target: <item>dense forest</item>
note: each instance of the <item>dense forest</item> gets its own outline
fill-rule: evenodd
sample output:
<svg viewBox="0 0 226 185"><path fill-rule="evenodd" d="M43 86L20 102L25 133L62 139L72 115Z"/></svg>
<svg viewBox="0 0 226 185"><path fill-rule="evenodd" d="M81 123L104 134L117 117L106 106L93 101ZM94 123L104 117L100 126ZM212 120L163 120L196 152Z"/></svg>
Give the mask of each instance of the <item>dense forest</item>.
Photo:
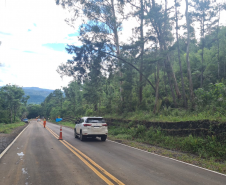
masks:
<svg viewBox="0 0 226 185"><path fill-rule="evenodd" d="M47 117L87 115L131 115L138 114L142 117L168 115L196 114L201 113L211 116L221 117L225 115L226 101L226 60L225 56L226 36L226 28L222 23L222 16L225 11L225 4L214 2L207 0L203 1L199 0L185 1L174 0L174 3L166 1L124 0L104 0L56 0L57 4L70 11L74 15L66 20L71 27L79 19L84 21L78 30L81 46L69 45L65 48L72 58L57 68L57 72L62 76L71 76L75 78L68 86L63 88L64 93L59 89L50 94L41 105L42 112ZM125 42L122 36L123 26L126 21L130 21L134 25L130 39ZM186 5L183 13L182 4Z"/></svg>
<svg viewBox="0 0 226 185"><path fill-rule="evenodd" d="M0 123L11 123L16 122L21 120L19 119L26 117L28 113L26 106L27 106L27 102L29 98L29 96L26 96L22 88L18 86L9 84L0 88Z"/></svg>

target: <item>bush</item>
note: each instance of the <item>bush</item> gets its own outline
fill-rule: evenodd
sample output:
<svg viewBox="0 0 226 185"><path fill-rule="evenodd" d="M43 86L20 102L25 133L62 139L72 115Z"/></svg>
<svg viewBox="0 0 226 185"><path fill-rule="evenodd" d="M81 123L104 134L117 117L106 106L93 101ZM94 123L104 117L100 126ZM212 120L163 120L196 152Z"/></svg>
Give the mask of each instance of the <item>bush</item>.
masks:
<svg viewBox="0 0 226 185"><path fill-rule="evenodd" d="M157 128L150 127L148 130L145 126L141 125L137 125L137 127L132 127L128 128L121 126L120 128L119 126L115 127L109 127L109 133L110 135L114 135L117 139L124 139L135 140L139 142L144 142L155 145L163 147L170 149L176 149L187 152L190 152L206 158L213 157L224 159L226 159L226 143L222 143L218 141L217 140L215 136L210 137L210 136L204 137L206 138L199 137L195 137L191 135L190 135L186 137L180 137L168 136L163 132L162 132L160 128L155 129ZM132 125L131 122L130 125Z"/></svg>
<svg viewBox="0 0 226 185"><path fill-rule="evenodd" d="M92 116L94 113L92 109L87 109L85 114L87 115L85 116Z"/></svg>

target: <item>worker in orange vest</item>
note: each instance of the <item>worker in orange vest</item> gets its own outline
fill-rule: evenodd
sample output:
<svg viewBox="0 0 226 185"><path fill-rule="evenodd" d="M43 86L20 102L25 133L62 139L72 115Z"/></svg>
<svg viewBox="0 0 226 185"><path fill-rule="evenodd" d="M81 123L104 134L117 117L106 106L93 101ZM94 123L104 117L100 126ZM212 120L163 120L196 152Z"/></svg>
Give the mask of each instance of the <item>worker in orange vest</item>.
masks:
<svg viewBox="0 0 226 185"><path fill-rule="evenodd" d="M45 129L46 124L46 120L45 117L43 123Z"/></svg>

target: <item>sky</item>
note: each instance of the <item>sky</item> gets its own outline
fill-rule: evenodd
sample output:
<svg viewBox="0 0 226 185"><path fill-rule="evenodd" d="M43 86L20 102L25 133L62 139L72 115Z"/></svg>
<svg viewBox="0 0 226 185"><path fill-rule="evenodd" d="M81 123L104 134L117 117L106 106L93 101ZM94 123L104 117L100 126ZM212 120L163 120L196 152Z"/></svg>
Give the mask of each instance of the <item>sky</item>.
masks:
<svg viewBox="0 0 226 185"><path fill-rule="evenodd" d="M58 66L70 59L72 56L66 53L65 48L66 44L80 45L77 36L77 30L82 22L78 21L74 24L74 28L70 27L64 20L69 17L68 11L55 4L55 0L0 0L0 65L0 86L8 84L13 84L25 87L37 87L49 89L57 89L68 85L68 83L74 79L70 77L63 77L63 80L56 71ZM125 43L132 34L132 27L140 25L137 21L130 19L123 22L123 29L120 35L120 41ZM184 15L185 9L185 4L183 0L180 10ZM225 23L225 11L221 18L222 23ZM169 0L169 6L173 5L174 0ZM217 0L221 2L225 0ZM186 20L182 20L183 23Z"/></svg>
<svg viewBox="0 0 226 185"><path fill-rule="evenodd" d="M0 48L0 61L1 65L0 70L0 86L8 84L13 84L25 87L37 87L49 89L56 89L66 85L73 79L68 77L61 78L59 74L56 71L57 67L62 63L64 63L72 57L66 53L65 48L66 44L80 45L76 36L77 29L80 24L78 21L74 28L68 26L64 20L68 16L68 12L61 7L56 5L54 0L0 0L0 39L1 43Z"/></svg>

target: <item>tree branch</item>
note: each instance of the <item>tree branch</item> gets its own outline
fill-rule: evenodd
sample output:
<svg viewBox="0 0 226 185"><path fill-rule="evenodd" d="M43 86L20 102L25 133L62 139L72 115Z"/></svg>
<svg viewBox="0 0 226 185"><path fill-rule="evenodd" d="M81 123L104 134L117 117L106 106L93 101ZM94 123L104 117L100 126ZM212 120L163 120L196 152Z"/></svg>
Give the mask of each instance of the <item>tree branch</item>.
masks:
<svg viewBox="0 0 226 185"><path fill-rule="evenodd" d="M122 59L122 58L109 53L104 51L99 51L104 53L106 54L114 57L124 62L125 63L126 63L132 67L142 75L152 87L154 91L156 91L155 87L153 85L147 77L136 67L132 64L128 62L124 59ZM93 48L96 52L97 51L99 50L97 50Z"/></svg>

